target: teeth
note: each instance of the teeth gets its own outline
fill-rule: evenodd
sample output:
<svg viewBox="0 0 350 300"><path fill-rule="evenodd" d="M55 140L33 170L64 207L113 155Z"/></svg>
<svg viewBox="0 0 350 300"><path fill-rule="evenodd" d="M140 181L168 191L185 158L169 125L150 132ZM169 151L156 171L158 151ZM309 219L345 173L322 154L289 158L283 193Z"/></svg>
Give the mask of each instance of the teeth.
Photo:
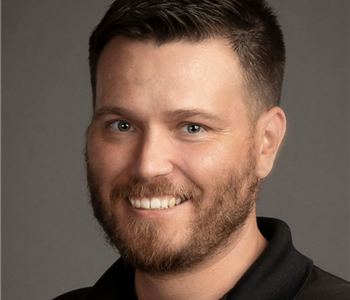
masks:
<svg viewBox="0 0 350 300"><path fill-rule="evenodd" d="M136 197L134 198L129 198L129 200L131 204L134 208L139 208L147 210L155 210L172 208L180 204L185 201L185 199L177 198L174 197L165 199L160 199L155 197L151 198L149 198L143 197L140 201L140 198L136 199Z"/></svg>
<svg viewBox="0 0 350 300"><path fill-rule="evenodd" d="M151 209L159 209L160 207L160 200L157 198L152 198L151 203Z"/></svg>
<svg viewBox="0 0 350 300"><path fill-rule="evenodd" d="M169 207L169 208L173 208L174 207L176 202L175 198L171 198L169 201L169 205L168 203Z"/></svg>
<svg viewBox="0 0 350 300"><path fill-rule="evenodd" d="M161 206L163 209L167 209L169 206L168 205L168 201L166 200L162 200Z"/></svg>
<svg viewBox="0 0 350 300"><path fill-rule="evenodd" d="M132 206L136 207L137 208L141 208L141 201L139 200L134 200L135 204L134 206L132 202L131 201ZM132 198L131 200L133 200Z"/></svg>
<svg viewBox="0 0 350 300"><path fill-rule="evenodd" d="M147 198L143 198L141 201L141 208L145 209L149 209L150 207L150 202Z"/></svg>

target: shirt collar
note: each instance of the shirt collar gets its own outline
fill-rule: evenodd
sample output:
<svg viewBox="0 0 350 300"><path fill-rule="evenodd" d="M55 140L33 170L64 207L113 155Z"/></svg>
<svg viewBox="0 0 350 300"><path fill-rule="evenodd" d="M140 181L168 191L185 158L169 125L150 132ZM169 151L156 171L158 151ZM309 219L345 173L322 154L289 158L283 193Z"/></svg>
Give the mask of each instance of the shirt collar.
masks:
<svg viewBox="0 0 350 300"><path fill-rule="evenodd" d="M290 299L294 299L301 290L305 283L312 269L313 263L310 259L301 254L293 247L290 229L287 224L280 220L269 218L258 217L258 224L259 229L263 235L269 242L268 246L264 251L237 283L221 300L246 300L251 299L268 300L281 299L285 300Z"/></svg>

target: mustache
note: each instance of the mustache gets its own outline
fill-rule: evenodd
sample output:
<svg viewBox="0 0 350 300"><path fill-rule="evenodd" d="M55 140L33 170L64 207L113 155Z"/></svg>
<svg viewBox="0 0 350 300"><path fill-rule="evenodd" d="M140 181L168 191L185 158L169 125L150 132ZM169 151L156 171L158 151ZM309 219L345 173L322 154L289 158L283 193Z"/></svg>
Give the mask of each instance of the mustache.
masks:
<svg viewBox="0 0 350 300"><path fill-rule="evenodd" d="M148 183L141 182L136 180L129 183L115 185L110 194L111 199L133 197L161 196L170 195L181 198L192 199L201 199L202 192L197 186L181 185L175 184L171 182L167 179L161 179L156 182Z"/></svg>

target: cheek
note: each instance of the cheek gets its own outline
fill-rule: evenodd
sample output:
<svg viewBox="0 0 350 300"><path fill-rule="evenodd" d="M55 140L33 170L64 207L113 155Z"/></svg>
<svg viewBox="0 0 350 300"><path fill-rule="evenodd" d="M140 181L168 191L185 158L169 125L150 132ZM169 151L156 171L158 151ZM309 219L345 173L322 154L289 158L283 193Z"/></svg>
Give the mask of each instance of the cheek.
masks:
<svg viewBox="0 0 350 300"><path fill-rule="evenodd" d="M130 151L125 151L124 147L119 147L115 145L107 143L91 138L88 143L87 148L87 153L89 161L90 166L95 175L97 180L104 186L108 188L114 184L119 177L123 174L124 170L128 169L128 155L130 155Z"/></svg>
<svg viewBox="0 0 350 300"><path fill-rule="evenodd" d="M195 147L188 147L183 150L187 155L183 155L182 166L182 170L186 175L188 177L199 186L205 188L214 184L219 180L222 175L226 175L232 168L235 168L236 161L240 159L237 158L237 152L231 145L214 144L210 145L198 145Z"/></svg>

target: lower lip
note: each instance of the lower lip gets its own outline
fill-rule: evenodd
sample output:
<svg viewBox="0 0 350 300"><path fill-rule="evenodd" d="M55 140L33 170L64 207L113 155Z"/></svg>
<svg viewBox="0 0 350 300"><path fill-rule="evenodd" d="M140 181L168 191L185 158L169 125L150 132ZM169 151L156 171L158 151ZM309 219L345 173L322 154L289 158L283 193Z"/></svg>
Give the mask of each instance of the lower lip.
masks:
<svg viewBox="0 0 350 300"><path fill-rule="evenodd" d="M130 200L124 199L127 205L127 209L138 216L143 217L150 218L155 217L168 216L174 213L177 213L180 208L183 207L188 206L186 205L189 201L188 200L182 203L171 208L165 209L158 209L154 210L148 209L142 209L134 208L129 201Z"/></svg>

